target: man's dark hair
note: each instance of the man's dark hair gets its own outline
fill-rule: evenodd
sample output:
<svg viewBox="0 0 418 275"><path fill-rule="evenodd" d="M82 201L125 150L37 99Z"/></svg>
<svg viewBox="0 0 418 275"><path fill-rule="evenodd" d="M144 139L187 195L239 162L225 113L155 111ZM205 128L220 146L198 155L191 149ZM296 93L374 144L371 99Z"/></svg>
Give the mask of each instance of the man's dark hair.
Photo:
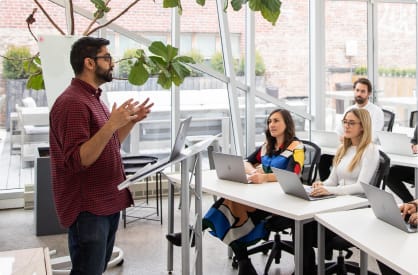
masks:
<svg viewBox="0 0 418 275"><path fill-rule="evenodd" d="M109 40L103 38L87 37L82 37L75 42L72 46L70 54L70 63L76 76L83 72L84 64L84 59L87 57L95 57L99 53L101 48L110 44Z"/></svg>
<svg viewBox="0 0 418 275"><path fill-rule="evenodd" d="M370 81L366 78L360 78L356 80L353 85L353 88L354 90L358 82L359 83L366 85L368 88L368 93L369 95L372 91L372 85Z"/></svg>

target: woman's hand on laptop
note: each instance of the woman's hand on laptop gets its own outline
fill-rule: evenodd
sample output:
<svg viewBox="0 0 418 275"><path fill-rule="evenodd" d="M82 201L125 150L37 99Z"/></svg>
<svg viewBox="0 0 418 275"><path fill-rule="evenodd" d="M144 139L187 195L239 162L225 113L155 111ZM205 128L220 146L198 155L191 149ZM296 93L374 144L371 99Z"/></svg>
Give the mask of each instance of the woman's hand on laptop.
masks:
<svg viewBox="0 0 418 275"><path fill-rule="evenodd" d="M267 178L267 174L263 173L256 172L249 175L248 174L248 178L252 183L256 183L257 184L262 183L268 181Z"/></svg>
<svg viewBox="0 0 418 275"><path fill-rule="evenodd" d="M409 214L417 213L418 210L416 204L414 203L405 203L400 206L400 210L402 214L402 217L404 217Z"/></svg>
<svg viewBox="0 0 418 275"><path fill-rule="evenodd" d="M315 197L328 195L332 194L324 187L322 182L315 182L312 186L312 190L310 194L310 195Z"/></svg>
<svg viewBox="0 0 418 275"><path fill-rule="evenodd" d="M415 214L410 215L408 222L409 224L417 226L418 224L418 213L413 213Z"/></svg>
<svg viewBox="0 0 418 275"><path fill-rule="evenodd" d="M316 188L324 185L323 184L321 181L317 181L312 184L312 188Z"/></svg>

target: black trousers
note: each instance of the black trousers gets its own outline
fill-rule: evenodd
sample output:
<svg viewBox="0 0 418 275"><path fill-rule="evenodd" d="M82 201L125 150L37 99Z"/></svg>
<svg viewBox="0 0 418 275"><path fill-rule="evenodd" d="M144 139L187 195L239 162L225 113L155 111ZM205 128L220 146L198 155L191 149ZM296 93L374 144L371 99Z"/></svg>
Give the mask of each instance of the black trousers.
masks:
<svg viewBox="0 0 418 275"><path fill-rule="evenodd" d="M404 181L413 184L414 182L414 168L410 167L398 166L391 166L390 170L386 184L399 198L401 198L404 203L412 201L414 198L405 186Z"/></svg>

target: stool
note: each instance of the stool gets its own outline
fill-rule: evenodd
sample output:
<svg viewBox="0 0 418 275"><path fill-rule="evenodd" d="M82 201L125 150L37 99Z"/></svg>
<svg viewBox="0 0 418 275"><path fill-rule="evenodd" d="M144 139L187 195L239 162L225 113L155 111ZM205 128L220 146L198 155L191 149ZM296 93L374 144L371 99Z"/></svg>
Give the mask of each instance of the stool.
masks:
<svg viewBox="0 0 418 275"><path fill-rule="evenodd" d="M159 219L151 218L149 217L155 213L149 214L141 217L127 214L127 210L125 208L122 212L122 217L124 224L124 228L126 228L126 224L141 219L160 221L162 225L162 178L161 173L157 172L156 175L156 211L156 215L160 217ZM135 173L136 171L149 164L155 163L158 159L157 157L141 155L130 155L122 157L122 161L124 166L125 172L126 175L130 175ZM148 205L148 187L149 178L145 178L146 190L145 204ZM153 208L155 207L144 206L144 203L133 207L136 208ZM131 221L127 222L127 217L134 218Z"/></svg>

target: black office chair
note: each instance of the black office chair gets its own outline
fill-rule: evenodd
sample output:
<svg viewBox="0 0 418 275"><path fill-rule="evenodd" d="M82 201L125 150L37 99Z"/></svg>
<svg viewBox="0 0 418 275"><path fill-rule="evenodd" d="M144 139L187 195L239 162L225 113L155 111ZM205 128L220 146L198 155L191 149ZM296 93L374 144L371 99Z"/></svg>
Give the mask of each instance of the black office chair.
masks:
<svg viewBox="0 0 418 275"><path fill-rule="evenodd" d="M304 144L305 152L305 159L303 169L301 175L301 179L304 184L311 185L315 180L317 176L318 171L318 167L321 155L321 150L319 146L312 142L307 140L302 140L300 141Z"/></svg>
<svg viewBox="0 0 418 275"><path fill-rule="evenodd" d="M269 232L275 232L274 240L268 240L260 245L248 250L248 254L250 255L261 252L267 254L269 250L271 250L265 267L264 274L267 274L274 258L276 264L280 263L281 254L282 250L294 255L294 246L292 241L282 240L281 238L281 234L289 234L288 230L294 225L292 221L279 216L272 216L266 223L266 230ZM304 144L305 152L305 159L303 169L301 175L301 179L305 184L312 185L316 178L318 166L321 154L321 150L319 146L312 142L307 140L300 140ZM237 261L233 258L233 267L237 267Z"/></svg>
<svg viewBox="0 0 418 275"><path fill-rule="evenodd" d="M155 208L148 206L149 194L149 177L145 178L145 183L146 187L145 194L145 203L142 203L127 210L127 209L122 210L122 218L124 227L125 229L127 224L135 221L141 219L153 220L158 221L162 224L162 186L161 182L162 182L161 174L157 173L155 177L156 199L156 215L160 217L158 219L154 218L150 217L152 214L147 214L142 216L138 216L133 214L134 209L143 207L144 208ZM123 156L122 161L124 166L125 174L128 176L134 174L138 170L146 165L155 163L159 159L153 156L139 155L130 155L128 156ZM131 218L129 222L127 218Z"/></svg>
<svg viewBox="0 0 418 275"><path fill-rule="evenodd" d="M349 259L353 253L351 249L355 246L339 236L334 236L331 240L327 240L326 249L326 258L328 259L332 258L332 250L338 250L339 253L336 262L326 263L325 274L336 274L340 275L349 273L360 274L360 268L358 263L353 262L349 261L345 261L345 259ZM383 152L379 150L380 156L380 160L378 168L370 184L383 189L385 180L388 175L390 166L390 158ZM375 273L369 271L368 274L371 275ZM344 257L344 252L346 253Z"/></svg>
<svg viewBox="0 0 418 275"><path fill-rule="evenodd" d="M382 109L384 114L384 126L383 130L385 131L392 132L393 124L394 126L395 117L395 113L392 112L388 110L384 109Z"/></svg>
<svg viewBox="0 0 418 275"><path fill-rule="evenodd" d="M409 125L410 126L408 127L415 128L417 124L418 126L418 110L414 110L416 111L412 111L410 115Z"/></svg>

